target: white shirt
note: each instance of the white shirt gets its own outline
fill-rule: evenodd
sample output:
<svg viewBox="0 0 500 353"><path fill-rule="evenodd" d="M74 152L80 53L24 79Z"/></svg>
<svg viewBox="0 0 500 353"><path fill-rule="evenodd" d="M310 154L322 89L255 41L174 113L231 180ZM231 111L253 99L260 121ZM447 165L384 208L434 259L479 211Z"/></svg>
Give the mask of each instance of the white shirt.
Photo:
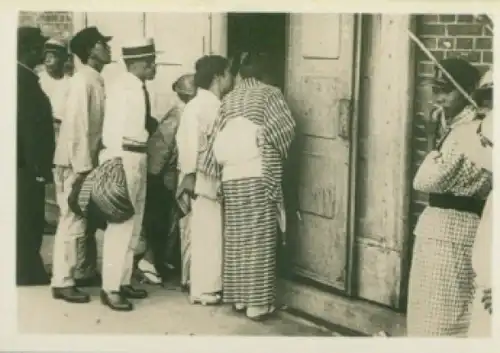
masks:
<svg viewBox="0 0 500 353"><path fill-rule="evenodd" d="M209 137L212 131L213 125L217 119L221 102L219 98L209 91L199 88L195 97L185 106L176 135L176 140L178 148L178 164L181 175L185 175L197 172L198 161L203 160L203 152L207 150L208 142ZM216 198L217 182L204 175L197 173L195 193L199 195L203 195L210 198Z"/></svg>
<svg viewBox="0 0 500 353"><path fill-rule="evenodd" d="M145 147L149 136L145 127L146 111L146 104L142 81L134 75L128 72L122 74L107 87L107 95L102 140L105 148L101 153L101 162L114 157L119 157L123 155L123 145L131 145Z"/></svg>
<svg viewBox="0 0 500 353"><path fill-rule="evenodd" d="M179 169L184 174L189 174L195 172L197 168L198 154L207 148L208 140L208 136L211 132L214 123L218 116L218 112L220 107L220 99L209 91L202 89L198 89L197 94L185 107L181 118L176 137L179 153Z"/></svg>
<svg viewBox="0 0 500 353"><path fill-rule="evenodd" d="M40 80L39 81L43 90L48 97L51 103L54 118L58 119L62 121L64 117L66 104L68 99L70 88L70 81L69 77L65 75L59 79L55 79L49 75L46 71L42 71L39 75Z"/></svg>
<svg viewBox="0 0 500 353"><path fill-rule="evenodd" d="M64 112L64 118L61 125L54 158L54 164L62 166L69 166L76 172L85 172L90 170L97 165L97 153L100 145L104 113L105 91L104 86L104 82L99 72L90 67L85 65L78 70L69 80L69 92Z"/></svg>

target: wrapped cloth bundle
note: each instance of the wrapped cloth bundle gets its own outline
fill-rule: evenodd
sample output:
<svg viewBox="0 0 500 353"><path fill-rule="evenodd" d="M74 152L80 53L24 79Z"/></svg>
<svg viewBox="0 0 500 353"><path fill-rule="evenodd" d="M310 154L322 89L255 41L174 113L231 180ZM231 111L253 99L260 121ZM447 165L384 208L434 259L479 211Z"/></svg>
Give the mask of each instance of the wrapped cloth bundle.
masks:
<svg viewBox="0 0 500 353"><path fill-rule="evenodd" d="M76 182L68 199L69 205L73 212L83 217L87 218L91 216L91 206L94 205L101 218L107 222L114 223L121 223L131 218L134 214L135 210L129 196L123 164L121 158L117 157L107 161Z"/></svg>

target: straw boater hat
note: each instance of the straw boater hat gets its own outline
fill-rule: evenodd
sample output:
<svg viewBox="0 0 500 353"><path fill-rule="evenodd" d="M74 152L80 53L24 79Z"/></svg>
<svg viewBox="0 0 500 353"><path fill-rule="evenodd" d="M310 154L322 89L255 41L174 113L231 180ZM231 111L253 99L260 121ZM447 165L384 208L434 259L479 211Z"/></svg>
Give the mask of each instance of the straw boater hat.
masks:
<svg viewBox="0 0 500 353"><path fill-rule="evenodd" d="M127 45L122 47L122 59L137 59L151 57L161 53L161 51L157 51L155 45L153 38L142 38L132 42L128 43Z"/></svg>

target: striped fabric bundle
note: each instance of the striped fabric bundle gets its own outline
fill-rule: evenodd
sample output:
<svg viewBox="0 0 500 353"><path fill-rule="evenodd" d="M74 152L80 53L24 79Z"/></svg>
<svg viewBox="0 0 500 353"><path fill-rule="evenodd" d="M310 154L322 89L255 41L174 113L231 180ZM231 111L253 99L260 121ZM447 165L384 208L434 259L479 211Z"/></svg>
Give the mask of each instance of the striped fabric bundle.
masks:
<svg viewBox="0 0 500 353"><path fill-rule="evenodd" d="M125 172L121 158L117 157L106 162L98 167L91 195L92 200L105 215L108 221L112 223L121 223L131 218L135 213L134 207L130 199L128 191Z"/></svg>
<svg viewBox="0 0 500 353"><path fill-rule="evenodd" d="M104 219L108 222L113 223L120 223L129 219L134 215L135 211L129 197L125 174L121 158L117 157L107 161L96 168L86 176L81 185L75 185L69 201L71 207L74 212L86 218L89 216L89 204L92 202L99 210Z"/></svg>

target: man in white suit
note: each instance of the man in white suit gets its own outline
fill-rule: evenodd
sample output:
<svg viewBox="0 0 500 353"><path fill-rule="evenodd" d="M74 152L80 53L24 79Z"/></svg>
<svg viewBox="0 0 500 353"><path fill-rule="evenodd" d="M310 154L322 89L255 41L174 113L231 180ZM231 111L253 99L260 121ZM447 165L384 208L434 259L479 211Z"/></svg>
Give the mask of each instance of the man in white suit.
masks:
<svg viewBox="0 0 500 353"><path fill-rule="evenodd" d="M109 223L104 235L101 302L113 310L124 311L129 311L133 309L133 304L127 299L141 299L147 297L147 292L131 286L134 252L140 236L145 202L147 167L147 140L157 124L155 119L151 117L151 111L149 97L145 84L146 80L153 80L156 74L156 51L153 39L143 39L122 48L122 54L127 70L114 81L107 89L107 97L103 133L103 143L104 147L100 155L100 164L117 157L121 158L126 178L129 196L135 210L134 217L122 223Z"/></svg>
<svg viewBox="0 0 500 353"><path fill-rule="evenodd" d="M77 33L70 42L71 51L81 60L83 65L70 80L70 87L56 148L54 159L55 168L54 175L56 190L56 196L60 211L60 217L54 241L52 287L53 298L75 303L84 303L90 300L88 294L79 291L75 285L75 273L78 263L78 254L79 246L85 238L87 231L87 223L85 219L71 211L68 204L68 198L74 183L87 175L97 164L98 152L100 148L105 101L104 82L100 74L105 65L111 62L110 48L107 44L112 38L103 35L94 27L88 27Z"/></svg>

